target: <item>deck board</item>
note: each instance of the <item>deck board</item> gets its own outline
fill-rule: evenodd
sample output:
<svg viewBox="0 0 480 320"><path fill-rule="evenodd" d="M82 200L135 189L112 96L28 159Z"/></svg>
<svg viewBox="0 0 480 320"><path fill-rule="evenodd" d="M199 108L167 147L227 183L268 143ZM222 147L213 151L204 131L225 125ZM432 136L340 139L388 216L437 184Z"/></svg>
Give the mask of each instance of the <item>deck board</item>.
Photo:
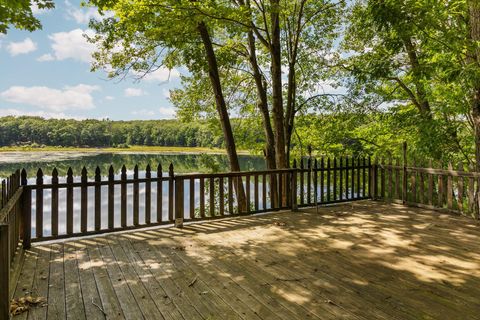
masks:
<svg viewBox="0 0 480 320"><path fill-rule="evenodd" d="M31 310L16 319L263 319L480 319L480 223L469 218L439 213L434 211L368 201L363 201L320 208L318 215L312 209L206 222L202 224L186 225L183 229L159 228L37 245L26 251L15 292L16 297L28 294L48 297L48 306Z"/></svg>

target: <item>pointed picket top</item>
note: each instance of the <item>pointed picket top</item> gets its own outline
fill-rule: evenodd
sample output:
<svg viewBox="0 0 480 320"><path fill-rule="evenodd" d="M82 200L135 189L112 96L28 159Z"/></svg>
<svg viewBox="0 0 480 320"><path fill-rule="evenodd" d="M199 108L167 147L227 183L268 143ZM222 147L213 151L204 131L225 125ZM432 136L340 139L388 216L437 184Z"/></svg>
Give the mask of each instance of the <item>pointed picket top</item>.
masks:
<svg viewBox="0 0 480 320"><path fill-rule="evenodd" d="M70 166L67 172L67 183L73 183L73 171L71 167Z"/></svg>
<svg viewBox="0 0 480 320"><path fill-rule="evenodd" d="M151 177L151 169L150 164L147 164L146 169L145 177L148 179L152 178Z"/></svg>
<svg viewBox="0 0 480 320"><path fill-rule="evenodd" d="M318 169L318 162L316 158L314 160L314 169Z"/></svg>
<svg viewBox="0 0 480 320"><path fill-rule="evenodd" d="M162 166L160 162L157 167L157 177L159 177L159 178L163 176Z"/></svg>
<svg viewBox="0 0 480 320"><path fill-rule="evenodd" d="M323 170L325 164L324 160L324 156L321 157L320 165Z"/></svg>
<svg viewBox="0 0 480 320"><path fill-rule="evenodd" d="M113 165L110 165L108 175L108 179L112 181L114 180L114 170Z"/></svg>
<svg viewBox="0 0 480 320"><path fill-rule="evenodd" d="M344 163L346 164L345 167L348 167L348 156L345 157L345 161L344 162L344 157L342 156L340 156L338 160L339 164L339 166L341 169Z"/></svg>
<svg viewBox="0 0 480 320"><path fill-rule="evenodd" d="M126 172L127 170L125 165L123 165L121 169L121 178L122 180L126 180L127 178L127 174Z"/></svg>
<svg viewBox="0 0 480 320"><path fill-rule="evenodd" d="M459 161L458 166L458 171L464 171L464 163L461 161Z"/></svg>
<svg viewBox="0 0 480 320"><path fill-rule="evenodd" d="M304 162L302 158L299 159L300 164L300 168L303 169L304 169Z"/></svg>
<svg viewBox="0 0 480 320"><path fill-rule="evenodd" d="M39 168L37 172L37 179L36 181L37 185L42 185L43 183L43 172L41 168Z"/></svg>
<svg viewBox="0 0 480 320"><path fill-rule="evenodd" d="M136 164L134 168L134 179L138 179L139 173L138 164Z"/></svg>
<svg viewBox="0 0 480 320"><path fill-rule="evenodd" d="M82 169L81 174L81 181L82 183L86 183L88 179L88 173L86 168L85 165Z"/></svg>
<svg viewBox="0 0 480 320"><path fill-rule="evenodd" d="M28 181L27 177L27 173L24 167L21 172L21 185L27 185Z"/></svg>
<svg viewBox="0 0 480 320"><path fill-rule="evenodd" d="M338 158L334 157L333 162L333 167L336 168L337 166L337 159Z"/></svg>
<svg viewBox="0 0 480 320"><path fill-rule="evenodd" d="M52 172L52 184L58 184L58 171L56 167L55 167Z"/></svg>
<svg viewBox="0 0 480 320"><path fill-rule="evenodd" d="M297 168L297 162L295 158L293 161L293 168Z"/></svg>
<svg viewBox="0 0 480 320"><path fill-rule="evenodd" d="M101 181L101 171L99 166L97 166L95 172L95 181L97 182Z"/></svg>
<svg viewBox="0 0 480 320"><path fill-rule="evenodd" d="M330 168L331 161L329 156L327 159L327 167Z"/></svg>
<svg viewBox="0 0 480 320"><path fill-rule="evenodd" d="M172 177L174 176L174 168L173 163L170 163L169 168L169 176Z"/></svg>

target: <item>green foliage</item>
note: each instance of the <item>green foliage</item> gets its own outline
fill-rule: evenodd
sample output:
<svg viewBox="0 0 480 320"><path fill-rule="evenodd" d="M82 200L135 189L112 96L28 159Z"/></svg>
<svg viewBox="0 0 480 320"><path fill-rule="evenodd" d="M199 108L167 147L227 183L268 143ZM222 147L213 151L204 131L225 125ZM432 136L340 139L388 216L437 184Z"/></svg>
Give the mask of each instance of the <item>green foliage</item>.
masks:
<svg viewBox="0 0 480 320"><path fill-rule="evenodd" d="M187 125L176 120L127 121L89 120L82 121L63 119L51 119L47 120L37 117L2 117L0 121L0 146L23 145L39 145L72 147L124 147L130 145L161 146L208 147L221 147L223 142L221 136L213 134L208 124L204 122L191 123Z"/></svg>
<svg viewBox="0 0 480 320"><path fill-rule="evenodd" d="M32 31L39 29L41 29L41 22L32 14L32 6L34 5L40 9L50 9L54 8L54 0L0 0L0 34L6 34L10 26L18 29Z"/></svg>

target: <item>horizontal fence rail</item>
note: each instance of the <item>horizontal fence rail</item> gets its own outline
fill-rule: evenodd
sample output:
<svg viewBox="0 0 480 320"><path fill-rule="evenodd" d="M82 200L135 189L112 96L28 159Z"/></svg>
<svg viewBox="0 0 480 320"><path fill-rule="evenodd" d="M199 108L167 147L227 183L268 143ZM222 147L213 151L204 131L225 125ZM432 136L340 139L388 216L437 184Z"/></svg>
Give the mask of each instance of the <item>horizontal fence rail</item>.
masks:
<svg viewBox="0 0 480 320"><path fill-rule="evenodd" d="M438 209L471 216L478 219L480 177L480 173L476 172L471 167L469 172L463 163L459 163L456 168L450 163L447 168L433 168L432 162L429 163L427 168L419 167L414 163L411 165L404 164L400 166L400 161L397 159L394 164L392 160L387 161L382 160L374 165L377 179L375 184L376 192L374 198L388 201L401 202L405 204L434 209Z"/></svg>

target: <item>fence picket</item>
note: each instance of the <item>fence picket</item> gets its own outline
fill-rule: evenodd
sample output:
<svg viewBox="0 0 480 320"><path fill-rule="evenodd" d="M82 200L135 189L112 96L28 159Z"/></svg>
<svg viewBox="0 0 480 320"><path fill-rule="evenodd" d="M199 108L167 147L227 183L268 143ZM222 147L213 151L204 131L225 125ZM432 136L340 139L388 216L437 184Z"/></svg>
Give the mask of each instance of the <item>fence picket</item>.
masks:
<svg viewBox="0 0 480 320"><path fill-rule="evenodd" d="M58 236L58 223L59 225L58 216L59 209L58 204L59 200L58 193L59 195L58 186L58 171L55 167L52 172L52 186L51 207L51 224L52 236Z"/></svg>
<svg viewBox="0 0 480 320"><path fill-rule="evenodd" d="M87 231L87 221L88 215L87 217L88 211L88 191L87 184L88 180L87 171L86 167L84 166L81 172L81 185L82 183L81 190L80 210L81 220L81 232L84 233Z"/></svg>
<svg viewBox="0 0 480 320"><path fill-rule="evenodd" d="M73 234L73 185L72 187L73 181L73 171L71 167L70 167L67 172L67 176L66 180L67 184L66 197L66 219L67 221L66 226L68 236Z"/></svg>

